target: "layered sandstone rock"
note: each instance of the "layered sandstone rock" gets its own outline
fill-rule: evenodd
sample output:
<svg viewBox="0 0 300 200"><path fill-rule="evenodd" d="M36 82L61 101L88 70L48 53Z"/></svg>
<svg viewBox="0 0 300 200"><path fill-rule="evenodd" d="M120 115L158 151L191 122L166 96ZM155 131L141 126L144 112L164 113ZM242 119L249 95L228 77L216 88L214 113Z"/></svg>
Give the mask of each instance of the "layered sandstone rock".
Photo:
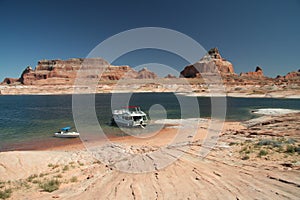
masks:
<svg viewBox="0 0 300 200"><path fill-rule="evenodd" d="M163 78L168 78L166 79L173 78L178 78L174 75L170 74L167 75Z"/></svg>
<svg viewBox="0 0 300 200"><path fill-rule="evenodd" d="M139 71L138 72L136 78L139 79L153 79L157 78L157 75L153 72L150 71L146 68L144 68Z"/></svg>
<svg viewBox="0 0 300 200"><path fill-rule="evenodd" d="M38 62L38 64L34 70L30 67L26 68L19 79L6 78L3 83L6 84L10 84L18 82L24 85L69 85L74 84L76 77L104 80L118 80L122 78L141 79L152 79L157 78L156 74L146 69L142 69L141 71L137 72L128 66L115 66L111 65L103 59L99 58L90 58L86 59L76 58L66 60L42 60Z"/></svg>
<svg viewBox="0 0 300 200"><path fill-rule="evenodd" d="M298 71L290 72L283 77L288 80L296 79L300 79L300 68Z"/></svg>
<svg viewBox="0 0 300 200"><path fill-rule="evenodd" d="M67 60L43 60L39 61L35 69L28 67L24 70L20 78L6 78L2 83L0 90L0 94L31 94L36 93L41 94L45 93L50 94L73 93L74 83L77 77L84 78L83 81L78 83L84 85L91 80L93 83L97 82L99 87L97 92L111 92L113 89L113 85L117 83L117 80L126 79L126 84L124 84L124 92L129 85L144 84L143 88L139 88L140 91L153 91L157 92L172 91L182 91L181 79L177 79L172 75L168 75L163 79L157 79L157 75L145 68L137 72L129 66L114 66L100 58L91 58L85 59L76 58ZM292 92L299 90L300 84L300 70L288 73L284 76L279 76L276 78L269 78L264 75L263 70L258 66L254 72L241 73L240 75L235 74L232 64L224 59L220 54L217 48L213 48L199 61L193 65L185 67L181 73L181 77L192 78L189 82L192 86L194 91L207 91L207 84L218 84L220 79L216 79L218 73L214 73L219 71L222 76L221 83L226 85L228 91L236 93L246 92L256 94L265 94L266 91L273 92L276 90L284 91L293 90ZM204 80L200 77L205 74ZM156 79L154 83L152 79Z"/></svg>
<svg viewBox="0 0 300 200"><path fill-rule="evenodd" d="M234 69L232 63L221 57L221 56L218 49L217 48L213 48L208 51L208 52L203 58L194 64L192 65L186 66L182 72L181 70L180 76L182 77L189 78L193 78L200 77L202 73L221 73L221 75L227 75L234 74Z"/></svg>
<svg viewBox="0 0 300 200"><path fill-rule="evenodd" d="M259 78L264 77L263 71L261 67L257 66L255 72L251 72L241 73L240 76L242 77L246 77Z"/></svg>
<svg viewBox="0 0 300 200"><path fill-rule="evenodd" d="M2 83L3 84L13 84L19 82L19 79L17 78L5 78Z"/></svg>
<svg viewBox="0 0 300 200"><path fill-rule="evenodd" d="M101 74L101 80L118 80L126 77L127 78L135 78L137 76L137 72L130 67L128 66L108 66L105 71Z"/></svg>

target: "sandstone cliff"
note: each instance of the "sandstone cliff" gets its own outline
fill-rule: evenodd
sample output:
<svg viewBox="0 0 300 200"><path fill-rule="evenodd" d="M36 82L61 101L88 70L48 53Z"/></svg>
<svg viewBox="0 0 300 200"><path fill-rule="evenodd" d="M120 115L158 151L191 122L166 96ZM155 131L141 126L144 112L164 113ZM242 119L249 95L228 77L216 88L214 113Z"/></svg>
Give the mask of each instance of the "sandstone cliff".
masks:
<svg viewBox="0 0 300 200"><path fill-rule="evenodd" d="M234 69L232 63L221 57L221 56L218 49L217 48L213 48L208 51L208 52L203 58L194 64L186 67L184 69L180 74L181 77L189 78L193 78L200 77L200 74L205 73L215 73L219 72L223 75L234 74Z"/></svg>
<svg viewBox="0 0 300 200"><path fill-rule="evenodd" d="M13 84L19 81L19 79L17 78L5 78L2 83L3 84Z"/></svg>
<svg viewBox="0 0 300 200"><path fill-rule="evenodd" d="M248 77L256 78L260 78L264 77L263 71L262 68L261 68L258 66L257 65L255 72L251 72L241 73L240 76L243 77L243 76Z"/></svg>
<svg viewBox="0 0 300 200"><path fill-rule="evenodd" d="M171 74L166 75L164 78L168 78L166 79L172 78L176 78L176 76Z"/></svg>
<svg viewBox="0 0 300 200"><path fill-rule="evenodd" d="M234 69L232 64L221 56L217 48L213 48L199 61L192 65L187 66L180 74L181 77L192 78L183 83L182 80L172 75L168 75L164 78L158 78L156 74L145 68L137 72L129 66L115 66L111 65L101 58L94 58L82 59L78 58L66 60L40 60L34 70L29 66L25 69L19 78L5 78L0 87L0 94L72 94L74 91L74 82L78 76L93 80L99 81L96 91L98 93L112 92L117 81L121 79L126 79L123 86L119 91L128 92L128 88L137 88L135 92L186 92L186 84L190 84L193 92L200 93L204 95L209 93L208 85L215 84L215 72L221 72L222 80L228 94L245 94L266 96L270 97L275 96L281 97L298 95L300 90L300 70L288 73L284 76L279 76L276 78L271 78L264 76L262 67L257 67L255 72L250 72L238 74L234 73ZM84 66L84 72L78 73L82 66ZM206 80L202 79L201 74L206 74ZM188 91L192 90L189 87Z"/></svg>
<svg viewBox="0 0 300 200"><path fill-rule="evenodd" d="M1 84L17 84L17 83L25 85L69 85L73 84L77 76L84 76L87 78L98 78L101 80L118 80L122 78L141 79L152 79L157 78L156 74L146 69L142 69L141 71L137 72L128 66L115 66L111 65L104 60L100 58L90 58L86 59L76 58L66 60L42 60L38 62L38 64L34 70L30 67L27 67L22 73L21 77L18 79L10 78L6 78ZM88 73L77 73L81 69L85 70L90 72ZM98 74L92 74L97 68ZM107 67L104 70L100 69L104 69L103 66Z"/></svg>
<svg viewBox="0 0 300 200"><path fill-rule="evenodd" d="M144 68L140 70L137 74L136 78L141 79L153 79L157 78L157 75L153 72L150 71L146 68Z"/></svg>
<svg viewBox="0 0 300 200"><path fill-rule="evenodd" d="M298 71L290 72L284 76L285 79L290 80L295 79L299 79L300 77L300 68Z"/></svg>

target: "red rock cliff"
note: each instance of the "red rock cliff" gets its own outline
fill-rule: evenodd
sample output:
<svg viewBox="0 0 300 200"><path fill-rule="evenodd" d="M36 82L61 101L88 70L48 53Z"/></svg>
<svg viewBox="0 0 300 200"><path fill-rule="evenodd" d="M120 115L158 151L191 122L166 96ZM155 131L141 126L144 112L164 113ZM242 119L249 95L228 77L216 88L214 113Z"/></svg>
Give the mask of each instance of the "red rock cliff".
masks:
<svg viewBox="0 0 300 200"><path fill-rule="evenodd" d="M18 82L25 85L68 85L73 84L77 76L81 76L89 78L101 78L101 80L118 80L126 76L126 78L141 79L155 78L158 76L156 74L146 69L137 72L128 66L115 66L111 65L103 59L99 58L90 58L86 59L74 58L75 59L63 60L42 60L38 62L38 64L34 70L30 67L26 68L19 79L6 78L3 83L10 84ZM79 69L84 69L82 73L78 73ZM100 70L105 64L105 71ZM94 72L99 72L99 74L92 73ZM85 73L84 70L85 70L90 73Z"/></svg>
<svg viewBox="0 0 300 200"><path fill-rule="evenodd" d="M263 71L262 68L261 68L258 66L257 65L255 72L251 72L241 73L240 76L244 77L248 77L257 78L264 77Z"/></svg>
<svg viewBox="0 0 300 200"><path fill-rule="evenodd" d="M215 73L219 72L223 75L234 74L234 69L232 63L221 57L221 56L218 49L217 48L213 48L208 51L208 52L203 58L194 64L192 65L186 66L183 71L181 71L180 75L181 77L190 78L200 77L201 72L202 73Z"/></svg>

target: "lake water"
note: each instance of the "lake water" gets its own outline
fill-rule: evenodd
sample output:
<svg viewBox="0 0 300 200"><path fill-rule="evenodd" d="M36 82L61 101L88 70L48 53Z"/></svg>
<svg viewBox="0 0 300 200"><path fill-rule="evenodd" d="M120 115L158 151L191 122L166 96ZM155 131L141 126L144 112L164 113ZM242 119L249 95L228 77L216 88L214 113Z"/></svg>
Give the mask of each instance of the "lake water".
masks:
<svg viewBox="0 0 300 200"><path fill-rule="evenodd" d="M32 141L58 141L58 138L53 138L52 134L62 127L67 126L74 126L72 111L72 95L39 96L31 95L24 95L20 96L0 96L0 150L7 149L10 144L20 144ZM241 121L250 119L256 117L250 111L254 109L263 108L284 108L300 110L300 103L299 99L282 99L260 98L233 98L229 97L227 100L227 106L226 121ZM159 104L166 108L168 119L176 119L181 118L180 105L176 97L173 93L140 93L133 94L130 100L130 105L139 105L146 113L152 105ZM111 119L111 94L97 94L95 97L95 108L99 122L105 133L111 135L117 135L120 131L119 129L108 125ZM200 116L198 116L193 113L187 117L201 117L205 118L210 117L211 107L211 99L207 97L197 97L200 111ZM194 97L183 97L186 98L196 98Z"/></svg>

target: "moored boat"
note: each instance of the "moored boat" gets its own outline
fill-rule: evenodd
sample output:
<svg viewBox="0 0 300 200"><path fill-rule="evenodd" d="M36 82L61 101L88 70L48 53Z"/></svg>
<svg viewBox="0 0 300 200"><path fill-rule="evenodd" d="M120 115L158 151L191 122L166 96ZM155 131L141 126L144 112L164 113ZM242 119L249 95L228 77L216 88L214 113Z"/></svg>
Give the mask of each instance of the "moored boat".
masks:
<svg viewBox="0 0 300 200"><path fill-rule="evenodd" d="M54 133L55 138L56 137L63 138L76 138L80 136L81 135L77 132L70 132L71 127L63 127L65 128L61 128L58 132Z"/></svg>
<svg viewBox="0 0 300 200"><path fill-rule="evenodd" d="M145 128L143 127L147 125L148 118L147 120L147 115L142 111L141 110L139 106L130 106L126 107L121 108L123 109L115 110L113 112L112 123L114 123L118 125L118 126L135 127L140 127Z"/></svg>

